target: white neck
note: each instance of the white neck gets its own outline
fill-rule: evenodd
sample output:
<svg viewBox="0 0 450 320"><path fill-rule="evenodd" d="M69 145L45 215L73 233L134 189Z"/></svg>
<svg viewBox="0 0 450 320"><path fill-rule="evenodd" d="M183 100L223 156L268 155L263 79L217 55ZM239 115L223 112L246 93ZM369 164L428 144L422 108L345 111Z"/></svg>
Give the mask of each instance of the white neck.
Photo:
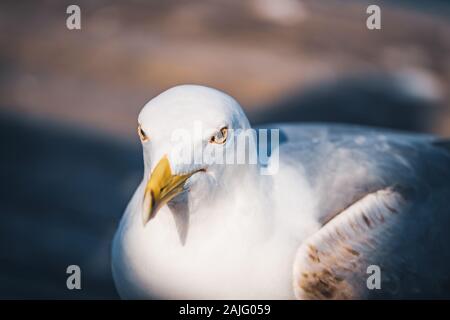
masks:
<svg viewBox="0 0 450 320"><path fill-rule="evenodd" d="M291 261L285 257L290 257L295 247L286 245L286 232L275 234L276 225L274 211L266 200L272 192L272 176L261 176L257 166L250 168L242 168L242 172L233 172L241 177L238 182L223 189L223 198L205 202L195 210L189 212L189 228L184 245L181 241L173 213L167 205L144 227L140 216L144 183L139 187L127 211L128 218L123 219L114 244L122 247L113 251L120 252L115 258L115 268L119 269L120 278L115 280L124 282L123 288L133 288L133 292L120 292L124 297L146 297L151 292L158 292L164 297L187 298L185 297L210 298L245 297L264 298L273 297L273 292L280 292L279 298L290 298L292 294L291 281ZM261 276L257 272L264 272L271 280L267 282L261 282ZM264 258L268 254L272 255L270 261ZM218 286L222 287L221 291L213 290Z"/></svg>

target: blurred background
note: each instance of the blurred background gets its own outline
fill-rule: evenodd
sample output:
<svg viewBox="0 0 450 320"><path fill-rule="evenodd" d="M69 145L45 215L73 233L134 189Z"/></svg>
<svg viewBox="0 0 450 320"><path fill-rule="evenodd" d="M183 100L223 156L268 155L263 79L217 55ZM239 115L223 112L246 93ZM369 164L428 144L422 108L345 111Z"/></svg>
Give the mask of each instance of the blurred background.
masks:
<svg viewBox="0 0 450 320"><path fill-rule="evenodd" d="M160 92L176 84L191 83L208 85L229 93L240 102L253 124L282 121L351 123L450 136L450 2L443 0L235 0L73 1L3 1L0 5L0 139L3 149L0 160L0 298L117 298L110 272L110 243L119 219L142 174L141 152L136 133L137 116L144 103ZM68 290L66 286L66 267L72 264L80 265L82 272L82 290ZM66 9L72 3L81 7L81 30L68 30ZM372 3L381 7L381 30L367 30L367 8Z"/></svg>

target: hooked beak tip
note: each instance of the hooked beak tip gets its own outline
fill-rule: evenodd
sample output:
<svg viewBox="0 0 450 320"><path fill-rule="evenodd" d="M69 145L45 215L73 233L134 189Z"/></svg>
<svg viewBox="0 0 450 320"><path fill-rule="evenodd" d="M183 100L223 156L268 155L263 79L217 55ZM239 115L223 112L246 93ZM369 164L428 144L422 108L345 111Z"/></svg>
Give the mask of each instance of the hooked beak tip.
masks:
<svg viewBox="0 0 450 320"><path fill-rule="evenodd" d="M150 221L153 215L155 198L154 197L153 192L149 191L151 192L146 192L144 196L142 209L143 209L142 217L142 221L144 226Z"/></svg>
<svg viewBox="0 0 450 320"><path fill-rule="evenodd" d="M202 169L185 174L173 174L171 170L167 156L164 156L158 163L152 172L145 187L142 211L142 219L144 226L156 215L159 209L184 190L184 185L188 178L197 172L206 170Z"/></svg>

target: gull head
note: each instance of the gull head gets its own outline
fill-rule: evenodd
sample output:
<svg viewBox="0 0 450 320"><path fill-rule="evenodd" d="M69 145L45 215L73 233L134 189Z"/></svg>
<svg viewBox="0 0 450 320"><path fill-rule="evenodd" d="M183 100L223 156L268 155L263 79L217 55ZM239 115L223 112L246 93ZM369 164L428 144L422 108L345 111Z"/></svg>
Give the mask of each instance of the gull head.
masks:
<svg viewBox="0 0 450 320"><path fill-rule="evenodd" d="M181 85L172 88L160 94L148 102L141 111L138 118L138 134L142 142L144 159L144 184L142 202L142 218L144 225L155 216L162 207L168 204L174 204L186 202L194 203L216 195L221 192L226 178L229 166L226 159L234 145L231 141L235 140L237 135L245 134L245 130L250 128L249 123L239 104L232 97L218 90L198 85Z"/></svg>

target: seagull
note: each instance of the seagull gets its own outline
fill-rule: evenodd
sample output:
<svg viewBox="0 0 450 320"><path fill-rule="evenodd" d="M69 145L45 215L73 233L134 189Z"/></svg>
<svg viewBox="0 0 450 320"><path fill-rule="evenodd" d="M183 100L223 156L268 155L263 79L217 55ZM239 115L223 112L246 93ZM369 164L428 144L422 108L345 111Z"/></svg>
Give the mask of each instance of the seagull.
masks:
<svg viewBox="0 0 450 320"><path fill-rule="evenodd" d="M143 150L144 171L143 178L127 206L114 237L112 247L112 272L117 291L122 299L336 299L450 298L450 141L430 135L406 133L366 127L333 124L272 124L262 128L277 133L278 140L271 144L267 161L245 159L240 162L201 161L194 155L196 148L210 154L231 152L232 144L244 135L248 145L260 145L260 140L248 132L253 130L239 103L232 97L216 89L197 85L181 85L169 89L150 100L142 109L138 118L138 130Z"/></svg>

